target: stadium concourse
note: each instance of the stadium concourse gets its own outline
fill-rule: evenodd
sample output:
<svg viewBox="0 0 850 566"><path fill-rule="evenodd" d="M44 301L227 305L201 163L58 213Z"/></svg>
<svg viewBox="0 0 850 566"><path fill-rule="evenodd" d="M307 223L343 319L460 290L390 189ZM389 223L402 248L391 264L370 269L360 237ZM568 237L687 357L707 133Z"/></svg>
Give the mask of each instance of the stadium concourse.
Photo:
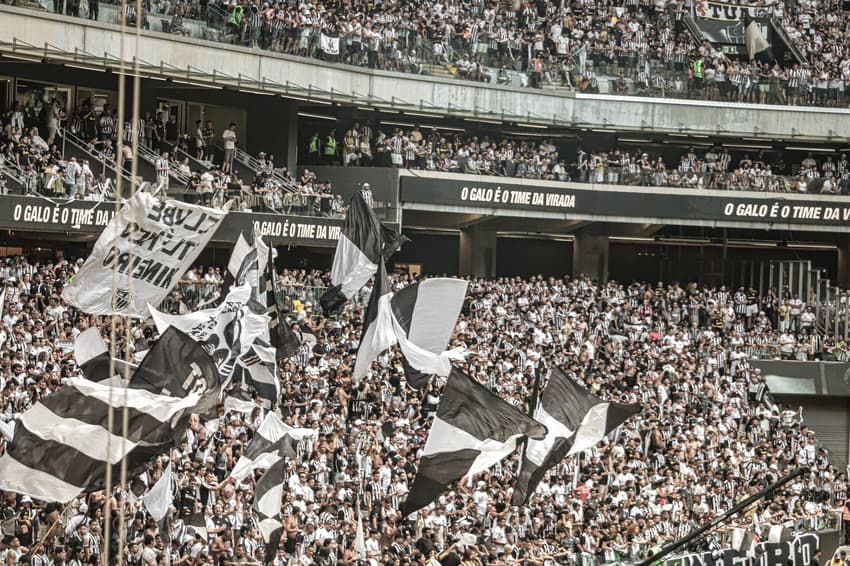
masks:
<svg viewBox="0 0 850 566"><path fill-rule="evenodd" d="M635 562L717 516L800 465L811 471L726 524L765 538L773 525L803 532L824 528L844 506L848 488L844 471L836 470L795 408L776 404L749 358L813 359L838 355L832 337L819 335L800 300L688 284L595 282L583 276L472 279L449 347L460 354L456 366L513 406L527 410L535 375L545 367L557 367L605 401L640 404L641 411L603 441L551 468L524 506L511 505L519 455L498 462L492 469L451 486L431 504L405 518L401 513L446 381L440 377L419 392L409 387L398 349L382 353L359 381L351 378L355 354L363 340L361 314L374 284L357 292L338 315L323 317L316 299L330 283L327 272L284 267L277 278L290 306L287 316L301 341L293 356L279 367L279 415L288 426L314 431L300 438L282 469L282 541L275 555L266 555L256 508L254 474L239 482L230 476L238 460L261 434L268 415L259 398L220 406L214 417L194 418L179 444L132 483L131 493L117 487L109 500L102 491L79 495L66 506L5 493L2 502L4 564L100 565L107 545L113 562L122 539L125 564L145 566L165 564L428 564L581 564ZM5 297L0 334L0 372L3 433L35 403L82 373L73 340L90 327L110 341L110 317L89 316L62 302L61 294L83 262L72 258L40 262L8 256L0 262ZM125 330L119 320L115 356L122 358L149 347L158 332L140 321ZM170 522L156 523L148 496L138 496L167 473L171 474ZM713 531L694 550L715 550L729 545L730 528ZM391 287L398 291L415 281L409 274L392 275ZM216 284L186 279L180 284L208 294ZM356 549L357 527L363 521L363 549ZM111 540L104 540L105 520L111 521Z"/></svg>

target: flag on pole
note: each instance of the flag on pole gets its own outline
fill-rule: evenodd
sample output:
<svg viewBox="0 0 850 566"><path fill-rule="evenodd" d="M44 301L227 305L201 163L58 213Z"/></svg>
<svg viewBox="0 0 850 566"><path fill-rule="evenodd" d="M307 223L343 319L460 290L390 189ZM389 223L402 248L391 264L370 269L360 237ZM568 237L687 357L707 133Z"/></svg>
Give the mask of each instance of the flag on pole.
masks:
<svg viewBox="0 0 850 566"><path fill-rule="evenodd" d="M286 459L282 458L269 467L257 483L255 488L254 495L253 507L257 512L261 520L279 516L283 494L284 484L284 474L286 463Z"/></svg>
<svg viewBox="0 0 850 566"><path fill-rule="evenodd" d="M159 305L202 251L219 226L227 212L172 200L160 201L145 191L137 191L102 232L88 258L69 285L63 289L62 299L87 314L103 315L120 314L140 318L148 317L148 304Z"/></svg>
<svg viewBox="0 0 850 566"><path fill-rule="evenodd" d="M277 373L277 366L275 356L275 348L266 345L259 340L250 347L248 352L240 357L236 365L237 379L241 379L245 385L249 386L256 392L257 396L264 400L266 408L274 408L278 404L280 397L280 383Z"/></svg>
<svg viewBox="0 0 850 566"><path fill-rule="evenodd" d="M300 341L287 320L284 318L277 292L277 284L278 278L273 259L273 248L269 245L267 262L265 284L267 309L266 314L269 318L269 333L270 343L276 350L275 356L277 363L288 358L298 351L300 345Z"/></svg>
<svg viewBox="0 0 850 566"><path fill-rule="evenodd" d="M140 366L140 370L152 366L151 375L175 375L189 392L184 398L131 387L117 392L109 385L79 378L70 379L68 385L44 397L21 416L14 430L14 437L0 461L0 489L16 492L47 501L68 501L83 491L104 489L107 463L113 467L112 479L118 482L121 463L126 457L128 478L138 475L157 457L175 445L185 434L190 415L215 395L218 378L212 361L192 339L171 328L163 340L158 341ZM174 341L167 338L173 334L184 346L181 360L164 351L174 347ZM126 437L122 436L122 420L125 406L127 410L128 425ZM162 359L173 360L166 374L157 366ZM110 413L112 418L111 433L109 423Z"/></svg>
<svg viewBox="0 0 850 566"><path fill-rule="evenodd" d="M542 440L546 433L546 427L506 402L455 367L449 376L420 460L418 470L408 497L402 508L402 515L406 516L434 501L447 486L465 476L471 476L484 471L512 453L516 448L517 442L525 436Z"/></svg>
<svg viewBox="0 0 850 566"><path fill-rule="evenodd" d="M557 367L553 367L551 375L534 414L535 418L547 427L548 431L544 439L531 439L526 442L518 480L512 498L512 505L521 505L527 501L546 472L567 456L579 453L593 446L630 417L640 412L640 404L627 405L607 402L587 391Z"/></svg>
<svg viewBox="0 0 850 566"><path fill-rule="evenodd" d="M74 347L74 357L84 376L93 381L101 381L108 380L115 376L119 376L123 380L132 377L138 366L120 359L114 359L110 367L110 361L109 348L101 336L99 328L91 327L76 336Z"/></svg>
<svg viewBox="0 0 850 566"><path fill-rule="evenodd" d="M144 504L150 514L158 523L164 519L172 502L172 463L169 459L169 462L158 481L154 485L142 498Z"/></svg>
<svg viewBox="0 0 850 566"><path fill-rule="evenodd" d="M357 519L357 525L353 547L358 560L364 561L367 560L367 552L365 544L365 537L362 518L362 514L358 504Z"/></svg>
<svg viewBox="0 0 850 566"><path fill-rule="evenodd" d="M315 438L318 433L312 429L294 428L282 422L275 413L269 412L258 428L254 436L248 444L243 455L239 458L230 475L239 483L252 473L255 468L268 468L285 456L294 457L296 453L294 443L306 437Z"/></svg>
<svg viewBox="0 0 850 566"><path fill-rule="evenodd" d="M409 369L408 382L415 388L420 388L427 383L427 376L431 374L448 376L451 370L450 354L446 349L461 310L467 287L467 282L459 279L443 278L428 279L409 286L396 293L392 293L383 263L380 267L365 315L361 341L352 375L353 379L359 379L366 375L371 364L382 351L397 343L404 354L406 375Z"/></svg>
<svg viewBox="0 0 850 566"><path fill-rule="evenodd" d="M376 272L383 257L384 238L396 232L385 232L373 209L366 202L359 191L350 198L348 208L338 240L331 271L331 281L333 285L320 299L320 304L326 316L339 311L347 300L352 298L369 280ZM391 245L399 245L395 238Z"/></svg>

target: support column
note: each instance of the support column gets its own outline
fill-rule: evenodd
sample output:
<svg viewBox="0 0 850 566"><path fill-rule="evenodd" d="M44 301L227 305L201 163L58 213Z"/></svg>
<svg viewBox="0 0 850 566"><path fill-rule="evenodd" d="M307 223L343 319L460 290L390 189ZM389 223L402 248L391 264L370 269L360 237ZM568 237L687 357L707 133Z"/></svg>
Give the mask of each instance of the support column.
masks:
<svg viewBox="0 0 850 566"><path fill-rule="evenodd" d="M461 230L459 241L460 248L459 257L459 275L464 276L473 276L494 277L496 273L496 263L497 235L495 231L482 229L474 226Z"/></svg>
<svg viewBox="0 0 850 566"><path fill-rule="evenodd" d="M850 285L850 236L845 234L837 238L838 249L837 250L837 263L836 284L845 289Z"/></svg>
<svg viewBox="0 0 850 566"><path fill-rule="evenodd" d="M609 251L609 235L599 233L599 229L593 226L576 231L573 252L573 276L583 273L592 279L602 282L607 281L608 275Z"/></svg>

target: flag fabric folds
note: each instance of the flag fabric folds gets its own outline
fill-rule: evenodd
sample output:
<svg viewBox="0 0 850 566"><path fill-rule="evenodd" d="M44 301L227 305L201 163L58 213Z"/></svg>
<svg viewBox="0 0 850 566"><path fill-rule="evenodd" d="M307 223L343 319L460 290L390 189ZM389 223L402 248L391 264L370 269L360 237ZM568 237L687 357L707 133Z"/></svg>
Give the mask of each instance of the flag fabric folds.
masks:
<svg viewBox="0 0 850 566"><path fill-rule="evenodd" d="M280 384L277 374L277 366L275 356L275 348L268 346L257 341L250 347L248 352L240 357L236 366L236 370L244 384L249 386L256 392L257 396L264 400L266 408L272 408L276 406L280 398Z"/></svg>
<svg viewBox="0 0 850 566"><path fill-rule="evenodd" d="M331 270L331 281L333 285L320 299L320 304L326 316L336 312L363 287L376 272L385 255L391 255L403 242L402 237L395 231L382 225L372 209L358 191L351 197L346 215L338 241Z"/></svg>
<svg viewBox="0 0 850 566"><path fill-rule="evenodd" d="M160 201L145 191L137 191L102 232L88 258L69 285L64 288L62 298L68 303L88 314L102 315L123 314L138 318L147 318L149 305L159 305L202 251L226 215L225 211L190 204L173 200Z"/></svg>
<svg viewBox="0 0 850 566"><path fill-rule="evenodd" d="M455 367L449 376L420 460L416 477L402 509L402 515L406 516L434 501L449 484L465 476L471 476L486 470L513 452L522 437L541 439L546 435L546 427L506 402Z"/></svg>
<svg viewBox="0 0 850 566"><path fill-rule="evenodd" d="M273 248L269 247L265 279L266 303L267 307L266 314L269 318L268 324L270 343L276 350L275 356L278 363L297 352L300 346L300 340L284 317L277 293L277 284L278 278L273 259Z"/></svg>
<svg viewBox="0 0 850 566"><path fill-rule="evenodd" d="M256 510L261 520L278 517L280 511L284 486L283 484L286 459L280 459L269 467L257 483L254 492L253 508Z"/></svg>
<svg viewBox="0 0 850 566"><path fill-rule="evenodd" d="M282 422L275 413L269 412L258 428L255 435L248 444L243 455L239 458L230 475L238 482L242 481L252 473L255 468L268 468L285 456L294 457L295 453L294 443L306 437L314 437L318 433L311 429L294 428Z"/></svg>
<svg viewBox="0 0 850 566"><path fill-rule="evenodd" d="M632 416L640 412L640 404L627 405L607 402L589 392L558 368L553 366L551 375L535 412L535 419L547 426L548 432L545 438L527 441L518 479L512 498L512 505L520 505L526 502L546 472L567 456L581 452L601 441L607 434Z"/></svg>
<svg viewBox="0 0 850 566"><path fill-rule="evenodd" d="M76 336L74 347L74 357L84 376L93 381L101 381L108 380L115 376L120 376L121 379L127 379L132 376L137 369L137 365L118 359L114 359L110 371L110 354L108 346L101 336L99 328L91 327Z"/></svg>
<svg viewBox="0 0 850 566"><path fill-rule="evenodd" d="M102 489L105 485L107 463L114 468L113 478L118 482L121 461L126 458L128 477L138 475L157 457L176 444L185 433L190 415L213 396L218 380L212 360L192 340L175 329L171 329L154 346L139 368L162 377L173 376L185 386L186 396L180 397L135 387L132 382L129 388L116 390L109 385L79 378L70 379L67 386L45 397L23 414L15 426L14 437L0 463L0 489L17 492L47 501L68 501L81 492ZM174 337L183 345L182 360L164 351L174 347ZM122 423L124 407L127 408L128 426L125 438ZM166 374L159 365L162 360L171 360ZM110 431L110 405L112 410Z"/></svg>
<svg viewBox="0 0 850 566"><path fill-rule="evenodd" d="M353 379L359 379L366 375L371 364L382 351L398 343L405 359L405 369L410 385L418 389L425 385L429 374L448 376L451 370L451 354L446 351L466 294L467 283L464 279L438 278L424 280L404 288L396 293L392 293L384 268L381 264L365 315L361 341L352 375Z"/></svg>
<svg viewBox="0 0 850 566"><path fill-rule="evenodd" d="M172 463L170 460L160 478L142 499L145 506L152 517L158 522L162 521L165 517L172 502Z"/></svg>

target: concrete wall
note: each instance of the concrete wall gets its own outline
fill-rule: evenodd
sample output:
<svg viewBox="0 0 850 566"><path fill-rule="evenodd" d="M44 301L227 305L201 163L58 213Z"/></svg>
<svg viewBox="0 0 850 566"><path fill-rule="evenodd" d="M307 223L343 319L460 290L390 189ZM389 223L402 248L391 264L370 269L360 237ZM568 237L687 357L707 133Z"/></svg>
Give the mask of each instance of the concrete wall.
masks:
<svg viewBox="0 0 850 566"><path fill-rule="evenodd" d="M730 104L724 103L721 110L716 103L603 95L562 95L527 89L518 90L463 81L366 70L190 39L185 39L154 32L144 32L137 51L133 34L126 36L123 47L126 60L138 51L140 59L156 65L164 62L175 67L257 80L267 80L284 85L290 82L303 87L338 92L341 101L353 96L391 101L398 95L397 102L418 105L419 109L463 115L493 113L492 118L506 115L513 121L563 125L571 122L582 127L640 131L662 131L733 136L785 138L787 142L811 139L845 139L850 126L850 109L798 108L791 112L786 107ZM9 43L0 47L7 54L13 51L11 43L16 40L43 48L46 42L56 48L48 57L61 60L60 49L72 53L77 49L102 58L89 64L117 66L103 57L104 53L116 58L123 51L119 26L59 17L50 14L1 6L0 11L0 41ZM200 74L193 73L193 78L200 80Z"/></svg>

